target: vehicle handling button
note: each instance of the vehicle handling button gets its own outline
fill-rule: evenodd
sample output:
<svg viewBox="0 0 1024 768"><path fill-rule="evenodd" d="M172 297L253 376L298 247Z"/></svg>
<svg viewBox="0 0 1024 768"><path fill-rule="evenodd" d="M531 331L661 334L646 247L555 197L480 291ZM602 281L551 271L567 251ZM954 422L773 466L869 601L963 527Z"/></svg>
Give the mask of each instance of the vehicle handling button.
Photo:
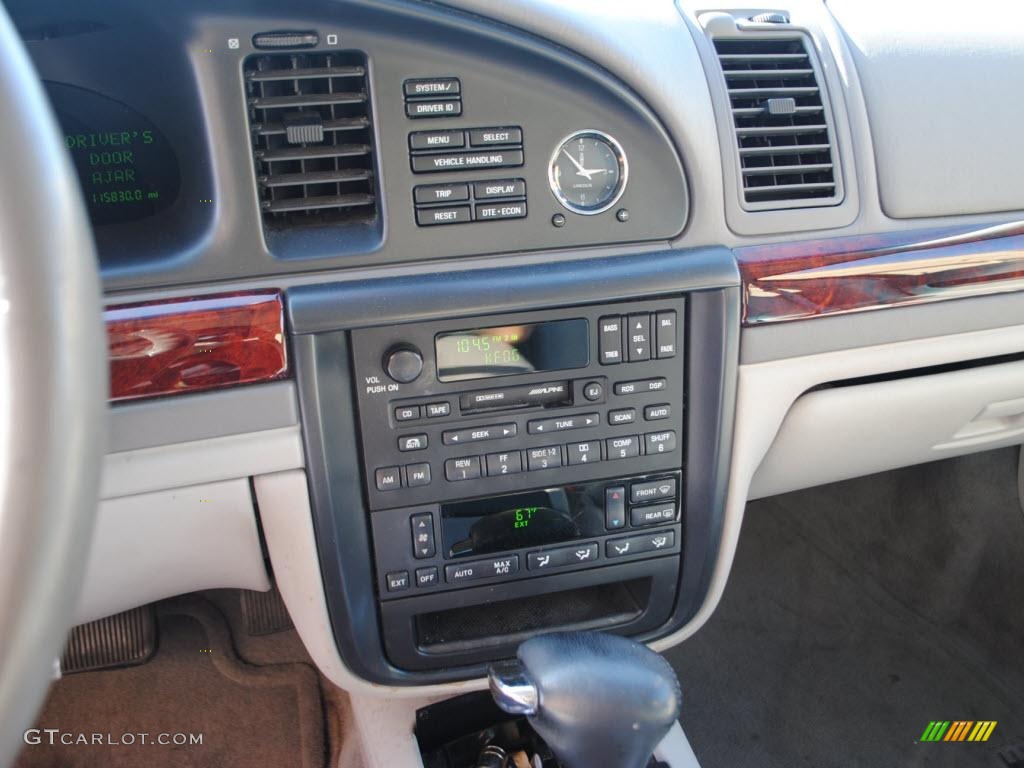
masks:
<svg viewBox="0 0 1024 768"><path fill-rule="evenodd" d="M660 532L610 540L606 542L606 557L614 558L649 552L654 552L672 547L675 542L675 531Z"/></svg>
<svg viewBox="0 0 1024 768"><path fill-rule="evenodd" d="M667 419L671 414L671 406L668 404L661 404L657 405L652 405L644 407L644 416L645 420L651 421Z"/></svg>
<svg viewBox="0 0 1024 768"><path fill-rule="evenodd" d="M664 505L657 505L632 508L630 514L632 527L640 527L661 524L675 521L676 514L676 507L674 503Z"/></svg>
<svg viewBox="0 0 1024 768"><path fill-rule="evenodd" d="M547 446L549 447L534 448L528 449L527 453L528 463L528 471L534 471L561 467L561 451L560 446Z"/></svg>
<svg viewBox="0 0 1024 768"><path fill-rule="evenodd" d="M462 101L457 99L445 99L443 100L436 100L407 102L405 108L407 116L411 118L442 117L454 117L462 114Z"/></svg>
<svg viewBox="0 0 1024 768"><path fill-rule="evenodd" d="M416 204L453 203L469 200L469 189L467 184L440 184L436 185L422 185L414 187L414 199Z"/></svg>
<svg viewBox="0 0 1024 768"><path fill-rule="evenodd" d="M676 447L676 433L670 430L669 431L650 433L645 434L645 454L650 455L674 451Z"/></svg>
<svg viewBox="0 0 1024 768"><path fill-rule="evenodd" d="M630 458L639 456L639 438L636 436L624 436L606 439L606 455L609 460Z"/></svg>
<svg viewBox="0 0 1024 768"><path fill-rule="evenodd" d="M477 221L487 221L507 219L524 218L527 214L527 207L525 201L513 201L512 202L481 204L477 204L475 208Z"/></svg>
<svg viewBox="0 0 1024 768"><path fill-rule="evenodd" d="M391 592L405 591L409 586L409 576L408 571L399 571L386 574L387 590Z"/></svg>
<svg viewBox="0 0 1024 768"><path fill-rule="evenodd" d="M490 151L451 153L432 155L414 155L411 159L412 170L417 173L456 171L479 169L522 166L523 162L523 150L492 150Z"/></svg>
<svg viewBox="0 0 1024 768"><path fill-rule="evenodd" d="M429 463L408 464L406 468L407 480L407 486L411 488L429 485L431 481L431 472Z"/></svg>
<svg viewBox="0 0 1024 768"><path fill-rule="evenodd" d="M654 378L650 379L615 383L614 390L616 395L629 395L646 393L664 391L667 386L666 378Z"/></svg>
<svg viewBox="0 0 1024 768"><path fill-rule="evenodd" d="M596 463L601 461L600 440L588 442L572 443L566 446L568 458L568 463L570 466L583 464Z"/></svg>
<svg viewBox="0 0 1024 768"><path fill-rule="evenodd" d="M506 198L523 197L527 193L524 179L504 179L489 181L477 182L473 185L475 199L480 200L499 198Z"/></svg>
<svg viewBox="0 0 1024 768"><path fill-rule="evenodd" d="M443 444L453 445L514 437L517 433L517 423L508 423L445 431L442 435Z"/></svg>
<svg viewBox="0 0 1024 768"><path fill-rule="evenodd" d="M454 459L449 459L445 461L445 475L447 480L451 482L475 479L481 477L481 470L479 457L474 456Z"/></svg>
<svg viewBox="0 0 1024 768"><path fill-rule="evenodd" d="M527 557L528 570L547 570L596 561L599 554L598 544L593 542L578 545L529 553Z"/></svg>
<svg viewBox="0 0 1024 768"><path fill-rule="evenodd" d="M421 450L428 448L428 441L426 433L425 434L409 435L399 437L398 442L398 449L403 452Z"/></svg>
<svg viewBox="0 0 1024 768"><path fill-rule="evenodd" d="M430 209L418 208L416 212L417 224L421 226L429 226L450 224L467 223L471 221L470 206L450 206L452 207L428 208Z"/></svg>
<svg viewBox="0 0 1024 768"><path fill-rule="evenodd" d="M447 583L454 583L506 576L517 573L519 569L519 555L513 555L489 560L483 560L460 564L447 565L445 569Z"/></svg>
<svg viewBox="0 0 1024 768"><path fill-rule="evenodd" d="M412 150L457 149L465 146L465 136L462 130L441 130L437 131L422 131L409 133L409 145Z"/></svg>
<svg viewBox="0 0 1024 768"><path fill-rule="evenodd" d="M497 127L489 128L470 129L469 133L471 147L516 144L522 144L522 130L518 127Z"/></svg>
<svg viewBox="0 0 1024 768"><path fill-rule="evenodd" d="M630 487L630 499L632 503L646 503L666 499L675 498L676 492L676 480L672 477L652 481L634 482Z"/></svg>
<svg viewBox="0 0 1024 768"><path fill-rule="evenodd" d="M457 78L418 78L404 81L403 85L404 95L408 97L453 96L461 94L461 81Z"/></svg>
<svg viewBox="0 0 1024 768"><path fill-rule="evenodd" d="M522 459L521 454L517 451L512 452L487 454L486 459L486 470L488 476L497 476L511 474L516 474L522 472Z"/></svg>
<svg viewBox="0 0 1024 768"><path fill-rule="evenodd" d="M375 480L376 486L379 491L385 491L397 489L401 487L401 475L399 467L386 467L375 470Z"/></svg>
<svg viewBox="0 0 1024 768"><path fill-rule="evenodd" d="M413 553L416 559L423 559L433 557L436 553L432 513L416 513L410 517Z"/></svg>

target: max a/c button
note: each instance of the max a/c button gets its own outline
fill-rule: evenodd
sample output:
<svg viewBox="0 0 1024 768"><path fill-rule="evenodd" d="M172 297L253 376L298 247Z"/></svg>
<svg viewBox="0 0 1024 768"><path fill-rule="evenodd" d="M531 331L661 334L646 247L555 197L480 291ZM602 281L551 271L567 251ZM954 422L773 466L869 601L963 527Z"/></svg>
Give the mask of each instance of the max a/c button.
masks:
<svg viewBox="0 0 1024 768"><path fill-rule="evenodd" d="M417 225L428 226L449 224L466 223L471 221L470 207L466 206L453 206L447 207L424 209L417 209L416 214Z"/></svg>

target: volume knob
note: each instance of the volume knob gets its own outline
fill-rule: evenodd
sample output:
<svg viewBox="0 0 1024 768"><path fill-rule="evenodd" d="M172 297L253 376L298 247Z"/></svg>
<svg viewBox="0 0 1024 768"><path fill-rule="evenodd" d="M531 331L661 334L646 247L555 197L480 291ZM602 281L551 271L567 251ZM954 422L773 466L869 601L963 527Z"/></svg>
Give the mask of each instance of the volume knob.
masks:
<svg viewBox="0 0 1024 768"><path fill-rule="evenodd" d="M410 383L418 378L423 368L423 356L417 348L407 346L393 348L386 354L384 367L389 377L400 383Z"/></svg>

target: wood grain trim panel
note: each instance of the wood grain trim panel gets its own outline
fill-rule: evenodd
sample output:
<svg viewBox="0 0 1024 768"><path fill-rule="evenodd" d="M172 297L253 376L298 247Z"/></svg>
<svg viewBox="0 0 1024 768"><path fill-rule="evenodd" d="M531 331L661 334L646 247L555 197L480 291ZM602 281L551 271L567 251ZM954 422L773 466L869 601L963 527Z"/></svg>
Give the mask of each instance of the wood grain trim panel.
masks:
<svg viewBox="0 0 1024 768"><path fill-rule="evenodd" d="M743 325L751 326L997 293L1024 290L1024 221L978 229L921 230L863 237L850 237L758 246L736 249L743 290Z"/></svg>
<svg viewBox="0 0 1024 768"><path fill-rule="evenodd" d="M280 291L232 293L108 307L104 313L109 343L111 401L118 401L203 391L286 378L289 373L284 326L283 300Z"/></svg>

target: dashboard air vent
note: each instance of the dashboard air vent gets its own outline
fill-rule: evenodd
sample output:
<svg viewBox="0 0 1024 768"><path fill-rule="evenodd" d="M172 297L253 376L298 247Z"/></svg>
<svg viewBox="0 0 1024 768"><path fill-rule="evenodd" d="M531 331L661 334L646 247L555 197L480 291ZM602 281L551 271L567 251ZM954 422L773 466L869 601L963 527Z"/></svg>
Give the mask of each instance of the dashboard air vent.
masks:
<svg viewBox="0 0 1024 768"><path fill-rule="evenodd" d="M244 68L252 146L264 223L270 228L372 221L376 214L373 173L372 138L365 56L356 51L259 54L246 60Z"/></svg>
<svg viewBox="0 0 1024 768"><path fill-rule="evenodd" d="M749 209L760 209L832 205L839 201L834 148L830 136L829 113L805 40L801 37L786 38L770 37L759 39L750 36L742 39L715 39L714 43L726 82L739 157L743 199Z"/></svg>

